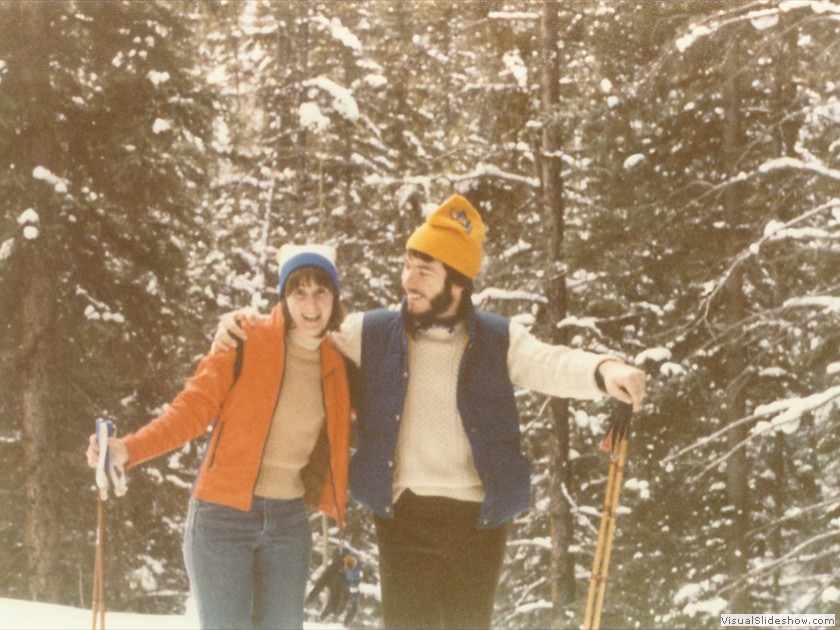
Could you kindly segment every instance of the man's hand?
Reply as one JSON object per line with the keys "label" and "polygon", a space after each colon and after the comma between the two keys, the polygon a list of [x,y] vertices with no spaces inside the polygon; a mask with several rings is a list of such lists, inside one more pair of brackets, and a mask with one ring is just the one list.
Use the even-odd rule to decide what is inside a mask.
{"label": "man's hand", "polygon": [[251,307],[245,307],[224,314],[221,318],[216,330],[211,347],[211,352],[222,351],[227,351],[236,348],[237,340],[247,341],[247,334],[240,325],[240,321],[244,321],[252,325],[256,323],[259,317],[261,317],[260,313]]}
{"label": "man's hand", "polygon": [[640,407],[645,394],[645,384],[646,376],[644,371],[614,359],[609,359],[599,365],[598,370],[603,378],[607,394],[625,403],[632,404],[633,410],[637,411]]}

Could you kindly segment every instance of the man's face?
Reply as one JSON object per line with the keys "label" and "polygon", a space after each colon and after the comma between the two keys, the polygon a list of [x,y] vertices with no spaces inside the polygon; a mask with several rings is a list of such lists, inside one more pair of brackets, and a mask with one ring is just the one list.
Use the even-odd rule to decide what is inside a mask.
{"label": "man's face", "polygon": [[436,260],[427,261],[406,253],[401,278],[404,291],[406,296],[408,312],[415,316],[424,317],[450,317],[455,315],[458,310],[462,288],[446,282],[446,270],[443,264]]}

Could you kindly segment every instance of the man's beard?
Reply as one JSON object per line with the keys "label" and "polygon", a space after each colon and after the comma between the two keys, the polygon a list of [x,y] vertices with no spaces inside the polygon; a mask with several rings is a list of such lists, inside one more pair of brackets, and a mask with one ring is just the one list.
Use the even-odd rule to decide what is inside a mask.
{"label": "man's beard", "polygon": [[407,319],[410,328],[414,330],[431,324],[450,308],[455,299],[452,293],[452,281],[447,277],[443,289],[429,300],[430,307],[427,311],[417,314],[413,313],[409,310],[406,311]]}

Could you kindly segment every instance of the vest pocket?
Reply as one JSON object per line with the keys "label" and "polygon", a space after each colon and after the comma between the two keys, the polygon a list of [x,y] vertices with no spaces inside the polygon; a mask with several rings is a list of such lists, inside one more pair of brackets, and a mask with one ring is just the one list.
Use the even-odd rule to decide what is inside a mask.
{"label": "vest pocket", "polygon": [[521,435],[519,423],[519,418],[515,403],[511,404],[510,399],[504,396],[490,397],[482,405],[481,411],[472,414],[473,420],[467,430],[477,439],[488,442],[518,441]]}

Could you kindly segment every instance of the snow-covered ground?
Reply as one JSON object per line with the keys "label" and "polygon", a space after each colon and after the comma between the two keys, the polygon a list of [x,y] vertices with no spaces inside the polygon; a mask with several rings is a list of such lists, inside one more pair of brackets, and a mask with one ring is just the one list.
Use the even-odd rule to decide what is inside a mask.
{"label": "snow-covered ground", "polygon": [[[91,627],[92,617],[91,611],[71,607],[18,600],[0,598],[0,630],[83,630]],[[108,630],[167,630],[198,629],[198,620],[194,613],[189,611],[184,615],[156,615],[106,611],[105,626]],[[304,628],[321,629],[338,629],[344,627],[337,624],[319,624],[305,623]]]}

